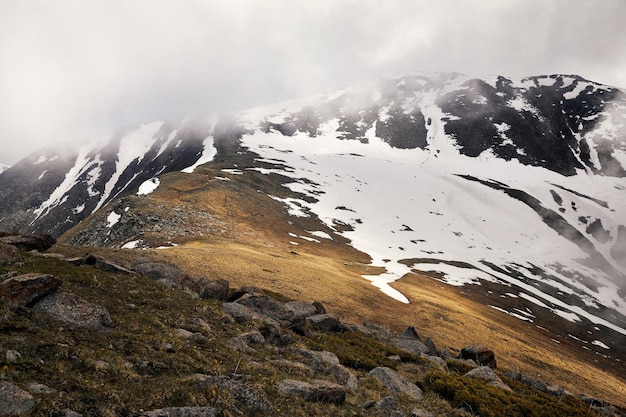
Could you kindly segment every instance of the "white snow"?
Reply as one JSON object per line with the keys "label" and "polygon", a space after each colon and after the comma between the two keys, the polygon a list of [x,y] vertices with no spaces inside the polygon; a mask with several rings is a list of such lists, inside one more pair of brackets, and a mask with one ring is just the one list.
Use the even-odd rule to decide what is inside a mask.
{"label": "white snow", "polygon": [[591,343],[596,346],[598,346],[604,349],[610,350],[609,349],[611,348],[602,342],[598,340],[593,340]]}
{"label": "white snow", "polygon": [[107,218],[107,227],[110,228],[114,226],[121,218],[121,215],[116,213],[117,212],[111,211],[113,212],[110,212]]}
{"label": "white snow", "polygon": [[574,89],[563,94],[563,97],[568,100],[576,98],[580,93],[586,89],[589,85],[588,83],[578,81],[575,86]]}
{"label": "white snow", "polygon": [[151,193],[156,190],[159,186],[160,182],[159,178],[152,178],[150,179],[145,181],[140,185],[138,190],[136,194],[139,195],[147,195]]}
{"label": "white snow", "polygon": [[135,240],[127,242],[123,246],[122,244],[122,249],[134,249],[141,246],[142,242],[142,240]]}
{"label": "white snow", "polygon": [[47,161],[48,160],[46,156],[45,155],[41,155],[38,159],[38,160],[33,163],[35,165],[43,163]]}
{"label": "white snow", "polygon": [[307,231],[307,233],[311,234],[311,235],[326,239],[333,240],[331,236],[327,233],[322,231]]}
{"label": "white snow", "polygon": [[207,163],[213,160],[217,152],[216,148],[214,146],[213,137],[209,135],[203,142],[203,150],[202,154],[198,160],[193,165],[182,170],[182,172],[189,173],[193,173],[196,168],[200,165]]}

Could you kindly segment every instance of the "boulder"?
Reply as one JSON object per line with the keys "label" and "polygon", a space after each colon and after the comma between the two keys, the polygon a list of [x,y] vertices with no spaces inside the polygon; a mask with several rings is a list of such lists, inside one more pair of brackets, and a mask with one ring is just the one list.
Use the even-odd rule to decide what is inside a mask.
{"label": "boulder", "polygon": [[475,346],[466,346],[462,348],[458,358],[466,360],[472,360],[476,362],[479,366],[488,366],[493,369],[496,369],[497,363],[494,352],[486,347],[484,346]]}
{"label": "boulder", "polygon": [[465,377],[479,379],[485,381],[488,385],[492,386],[509,391],[512,391],[510,387],[507,386],[495,372],[491,367],[485,366],[480,366],[471,370],[464,375]]}
{"label": "boulder", "polygon": [[30,393],[6,381],[0,380],[0,416],[11,416],[24,415],[28,414],[35,405],[35,399]]}
{"label": "boulder", "polygon": [[27,386],[27,390],[32,394],[44,395],[48,395],[56,393],[57,391],[44,384],[31,382]]}
{"label": "boulder", "polygon": [[358,380],[354,373],[342,365],[338,364],[334,364],[327,368],[327,372],[330,377],[337,383],[344,386],[353,391],[356,391],[358,388]]}
{"label": "boulder", "polygon": [[32,235],[13,235],[0,237],[0,242],[14,246],[23,251],[30,251],[35,250],[41,252],[46,251],[56,243],[56,239],[49,235],[45,234],[36,234]]}
{"label": "boulder", "polygon": [[229,392],[235,399],[246,407],[250,411],[263,413],[263,415],[269,415],[273,414],[274,408],[267,399],[265,395],[262,391],[253,388],[227,377],[221,376],[196,375],[196,384],[201,387],[208,386],[216,386]]}
{"label": "boulder", "polygon": [[409,326],[404,332],[390,339],[390,343],[394,346],[400,349],[404,350],[413,354],[418,355],[425,353],[429,353],[431,350],[426,344],[421,341],[419,335],[416,330],[413,326]]}
{"label": "boulder", "polygon": [[434,417],[434,414],[431,412],[427,410],[419,408],[414,408],[411,412],[410,417]]}
{"label": "boulder", "polygon": [[108,311],[103,307],[85,300],[77,295],[66,293],[57,292],[36,303],[33,307],[34,310],[45,313],[58,320],[74,326],[95,330],[102,330],[106,327],[111,327],[113,323]]}
{"label": "boulder", "polygon": [[292,316],[292,320],[303,319],[318,314],[318,309],[312,304],[305,301],[293,301],[285,303],[285,308],[290,312]]}
{"label": "boulder", "polygon": [[217,417],[217,409],[210,407],[169,407],[145,412],[139,415],[142,417]]}
{"label": "boulder", "polygon": [[285,307],[285,304],[265,294],[251,293],[247,293],[235,301],[235,303],[243,305],[249,308],[264,317],[267,317],[278,321],[287,327],[293,318],[293,313]]}
{"label": "boulder", "polygon": [[219,279],[217,280],[201,280],[200,283],[203,287],[200,293],[200,297],[203,299],[212,299],[216,300],[223,301],[227,300],[230,288],[229,287],[229,283],[227,280]]}
{"label": "boulder", "polygon": [[244,323],[250,321],[257,320],[261,320],[262,318],[260,315],[244,305],[233,302],[222,303],[221,308],[223,312],[233,317],[237,323]]}
{"label": "boulder", "polygon": [[324,332],[333,332],[340,331],[341,327],[341,323],[339,319],[335,316],[330,314],[318,314],[306,318],[306,323],[311,327],[316,330]]}
{"label": "boulder", "polygon": [[319,380],[314,380],[310,382],[299,381],[297,380],[286,379],[279,382],[278,389],[284,394],[301,398],[306,401],[315,402],[325,402],[339,404],[344,402],[346,397],[347,391],[346,387],[330,382]]}
{"label": "boulder", "polygon": [[10,263],[18,261],[20,259],[20,255],[19,251],[17,247],[12,245],[0,242],[0,265],[4,265]]}
{"label": "boulder", "polygon": [[133,263],[132,270],[143,276],[150,278],[167,285],[180,285],[189,278],[178,266],[170,263],[164,262],[142,259]]}
{"label": "boulder", "polygon": [[16,350],[7,350],[5,354],[6,362],[9,363],[16,363],[20,360],[22,356],[20,352]]}
{"label": "boulder", "polygon": [[299,355],[303,358],[303,362],[311,368],[316,372],[320,373],[325,372],[329,367],[340,364],[338,357],[334,353],[326,351],[314,351],[306,349],[298,348],[293,348],[292,351]]}
{"label": "boulder", "polygon": [[378,367],[369,372],[370,376],[380,381],[383,386],[395,393],[404,393],[417,400],[422,399],[423,395],[422,390],[414,384],[409,381],[396,371],[386,367]]}
{"label": "boulder", "polygon": [[31,306],[40,299],[56,291],[61,286],[61,280],[53,275],[47,274],[29,273],[10,278],[0,284],[0,301],[21,306]]}
{"label": "boulder", "polygon": [[400,408],[400,407],[396,399],[392,396],[388,396],[383,398],[375,403],[374,407],[380,411],[382,415],[390,417],[406,417]]}

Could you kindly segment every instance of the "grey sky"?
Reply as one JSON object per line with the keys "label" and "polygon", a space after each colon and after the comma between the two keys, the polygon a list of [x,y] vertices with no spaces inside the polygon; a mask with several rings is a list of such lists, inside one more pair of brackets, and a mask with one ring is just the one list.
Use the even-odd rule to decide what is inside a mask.
{"label": "grey sky", "polygon": [[49,142],[106,137],[117,127],[193,113],[232,110],[323,92],[388,76],[399,76],[419,72],[455,71],[473,75],[525,76],[552,73],[577,74],[605,84],[626,87],[626,0],[313,0],[1,0],[0,11],[0,162],[12,164]]}

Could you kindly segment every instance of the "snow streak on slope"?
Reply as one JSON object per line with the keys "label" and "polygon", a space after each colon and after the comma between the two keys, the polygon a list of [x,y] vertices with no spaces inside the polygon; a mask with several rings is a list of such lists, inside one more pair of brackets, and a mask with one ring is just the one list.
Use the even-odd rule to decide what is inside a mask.
{"label": "snow streak on slope", "polygon": [[[626,330],[548,295],[532,283],[552,286],[559,292],[580,294],[588,306],[608,305],[626,314],[626,304],[618,294],[618,286],[607,276],[580,261],[588,256],[580,247],[561,236],[523,202],[509,197],[503,192],[466,179],[461,174],[499,182],[541,197],[542,202],[552,202],[555,212],[561,207],[552,197],[549,190],[554,189],[578,209],[569,216],[599,217],[605,211],[626,208],[626,195],[614,192],[616,186],[626,190],[626,181],[622,178],[584,176],[566,177],[542,168],[526,166],[514,160],[508,162],[488,155],[474,159],[461,155],[450,147],[436,154],[420,149],[396,149],[380,141],[361,142],[339,140],[332,134],[315,137],[300,133],[288,138],[277,132],[256,133],[244,137],[244,144],[268,161],[282,160],[290,169],[279,172],[295,179],[289,188],[316,199],[315,203],[300,201],[330,227],[335,227],[337,221],[351,225],[354,230],[342,233],[355,247],[371,256],[373,265],[386,267],[387,272],[379,276],[366,277],[387,294],[403,302],[409,301],[388,284],[414,269],[439,272],[443,281],[459,284],[488,280],[515,283],[537,298],[555,305],[555,313],[575,321],[579,315],[626,334]],[[576,189],[581,194],[600,196],[610,209],[565,190]],[[595,285],[570,279],[578,273],[591,278]],[[434,126],[432,141],[444,143],[441,130]],[[515,279],[498,268],[507,268],[521,278]],[[536,266],[544,270],[543,274],[536,274]],[[316,185],[300,179],[312,180]]]}

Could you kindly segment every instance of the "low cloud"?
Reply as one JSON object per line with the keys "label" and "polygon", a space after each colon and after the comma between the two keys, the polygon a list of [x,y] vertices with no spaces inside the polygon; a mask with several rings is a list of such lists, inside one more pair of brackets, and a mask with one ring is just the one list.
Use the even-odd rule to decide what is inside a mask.
{"label": "low cloud", "polygon": [[576,73],[599,82],[626,87],[626,34],[621,27],[626,5],[622,0],[529,2],[521,0],[468,1],[462,0],[422,1],[324,0],[313,2],[235,0],[230,2],[149,0],[137,1],[26,0],[0,3],[0,127],[0,162],[13,163],[46,143],[70,139],[79,140],[108,136],[114,128],[164,118],[237,109],[323,92],[387,76],[404,75],[417,72],[456,71],[474,75],[498,74],[520,76],[559,72]]}

